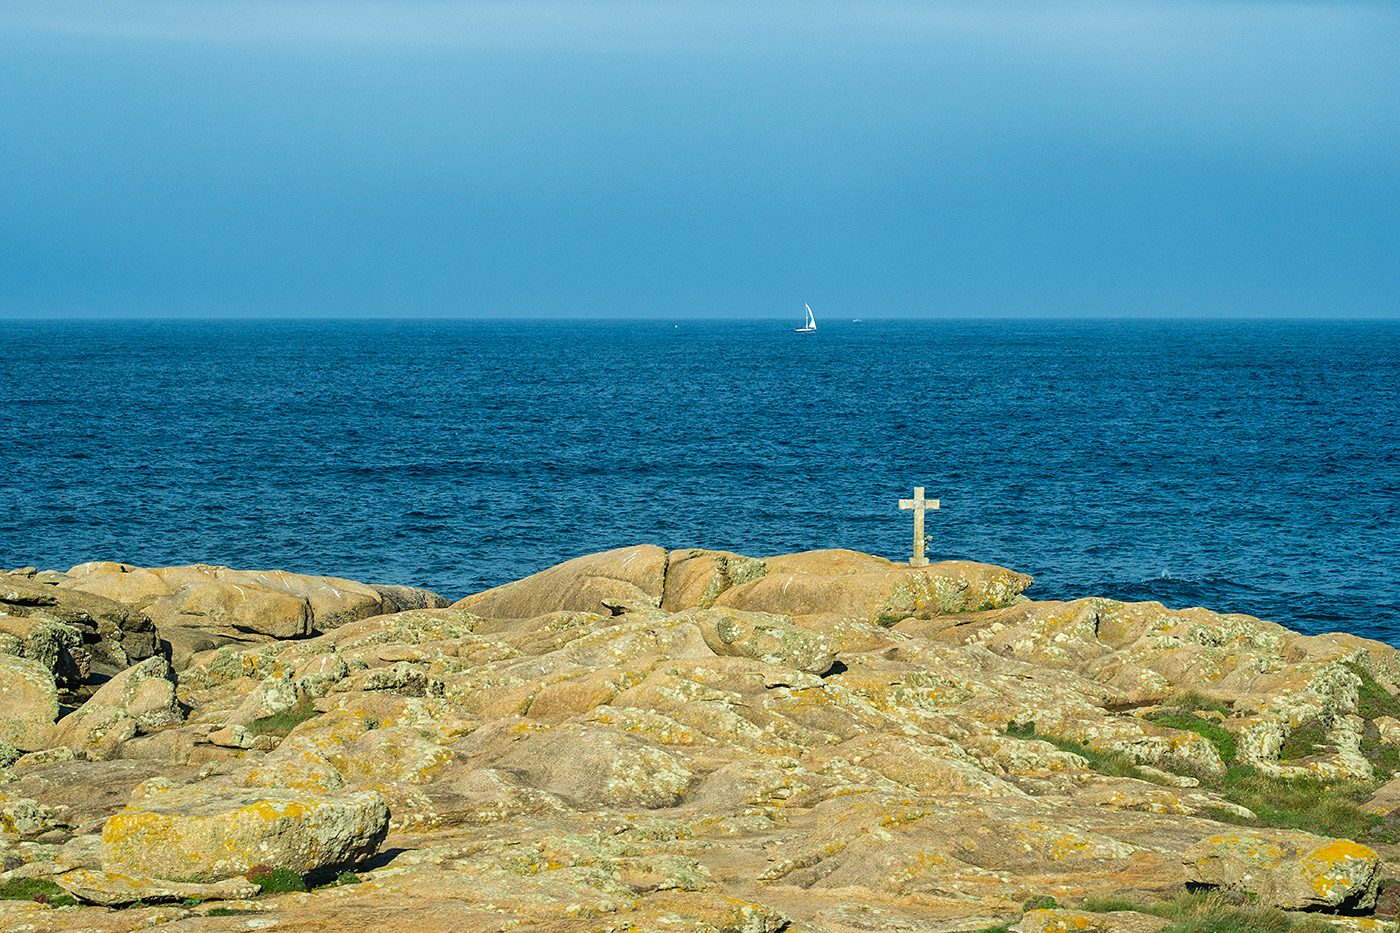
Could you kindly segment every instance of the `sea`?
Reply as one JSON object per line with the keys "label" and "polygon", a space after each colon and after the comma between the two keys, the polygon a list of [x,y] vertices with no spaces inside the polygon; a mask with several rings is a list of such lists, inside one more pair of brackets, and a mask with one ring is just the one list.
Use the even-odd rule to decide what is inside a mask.
{"label": "sea", "polygon": [[1034,575],[1033,598],[1114,597],[1253,614],[1308,632],[1343,630],[1400,644],[1400,321],[831,320],[825,315],[816,334],[794,335],[790,321],[482,321],[446,320],[0,321],[0,566],[58,568],[96,559],[151,565],[200,562],[424,586],[454,598],[520,577],[577,555],[642,542],[764,555],[839,546],[907,560],[913,519],[896,504],[921,485],[942,507],[928,516],[929,557],[990,561]]}

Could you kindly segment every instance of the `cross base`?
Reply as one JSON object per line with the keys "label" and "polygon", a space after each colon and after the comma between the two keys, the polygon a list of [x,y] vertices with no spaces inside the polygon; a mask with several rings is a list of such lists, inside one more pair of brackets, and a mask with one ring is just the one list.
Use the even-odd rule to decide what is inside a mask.
{"label": "cross base", "polygon": [[927,558],[921,557],[912,557],[909,562],[910,567],[919,567],[928,566],[930,562]]}

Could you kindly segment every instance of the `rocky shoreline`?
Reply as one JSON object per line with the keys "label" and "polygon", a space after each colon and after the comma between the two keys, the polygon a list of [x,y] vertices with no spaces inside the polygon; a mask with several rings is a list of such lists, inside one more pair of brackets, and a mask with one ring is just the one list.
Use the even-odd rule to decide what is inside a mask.
{"label": "rocky shoreline", "polygon": [[1386,644],[1343,634],[1304,636],[1250,616],[1109,600],[1032,601],[1029,576],[991,565],[950,561],[916,569],[852,551],[819,551],[765,558],[643,545],[587,556],[453,603],[421,589],[267,571],[88,563],[64,572],[21,569],[0,579],[0,930],[258,929],[812,931],[1323,929],[1390,930],[1400,890],[1388,878],[1400,849],[1400,654]]}

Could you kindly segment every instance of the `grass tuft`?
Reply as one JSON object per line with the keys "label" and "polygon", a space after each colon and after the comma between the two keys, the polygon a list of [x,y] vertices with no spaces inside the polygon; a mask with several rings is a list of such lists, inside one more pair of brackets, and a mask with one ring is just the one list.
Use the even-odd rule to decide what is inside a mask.
{"label": "grass tuft", "polygon": [[1162,783],[1142,771],[1136,760],[1121,752],[1093,749],[1073,739],[1038,732],[1034,722],[1024,723],[1013,721],[1008,724],[1006,731],[1009,736],[1045,741],[1064,751],[1078,755],[1084,758],[1092,771],[1109,776],[1124,777]]}
{"label": "grass tuft", "polygon": [[310,699],[303,699],[294,706],[286,710],[253,720],[245,728],[249,735],[260,735],[287,736],[296,726],[318,715]]}
{"label": "grass tuft", "polygon": [[1329,747],[1328,738],[1329,728],[1319,719],[1314,718],[1304,721],[1292,730],[1287,737],[1280,751],[1280,761],[1286,761],[1301,759],[1324,753]]}
{"label": "grass tuft", "polygon": [[1229,704],[1196,691],[1188,691],[1170,703],[1171,707],[1184,713],[1214,712],[1227,717],[1232,714],[1232,709]]}
{"label": "grass tuft", "polygon": [[1236,740],[1232,734],[1214,721],[1200,717],[1191,711],[1181,708],[1174,710],[1165,710],[1150,714],[1147,718],[1152,722],[1170,728],[1197,733],[1209,740],[1216,749],[1221,759],[1227,766],[1235,760],[1237,752]]}
{"label": "grass tuft", "polygon": [[1361,683],[1358,689],[1358,714],[1368,721],[1385,716],[1400,719],[1400,700],[1379,684],[1366,668],[1355,662],[1351,662],[1345,666],[1360,678]]}
{"label": "grass tuft", "polygon": [[308,888],[302,875],[289,869],[258,866],[247,872],[247,879],[258,885],[260,894],[269,894],[295,892],[306,892]]}
{"label": "grass tuft", "polygon": [[0,883],[0,900],[34,901],[52,906],[71,906],[78,903],[75,899],[55,883],[47,879],[37,878],[10,878]]}
{"label": "grass tuft", "polygon": [[1124,911],[1141,911],[1140,906],[1133,902],[1123,898],[1104,897],[1088,898],[1076,905],[1077,909],[1088,912],[1099,913],[1106,913]]}
{"label": "grass tuft", "polygon": [[1170,920],[1163,933],[1327,933],[1334,928],[1316,917],[1261,906],[1232,904],[1217,892],[1183,894],[1171,900],[1138,906],[1132,909]]}

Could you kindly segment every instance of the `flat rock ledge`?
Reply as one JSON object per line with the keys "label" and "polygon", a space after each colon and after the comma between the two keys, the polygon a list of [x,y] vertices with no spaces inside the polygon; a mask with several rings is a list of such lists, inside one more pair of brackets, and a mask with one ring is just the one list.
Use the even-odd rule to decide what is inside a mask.
{"label": "flat rock ledge", "polygon": [[255,897],[261,888],[255,883],[239,878],[210,883],[176,882],[144,877],[110,873],[91,869],[74,869],[53,878],[57,885],[81,901],[101,906],[116,907],[142,902],[147,903],[173,902],[190,900],[207,901],[239,900]]}

